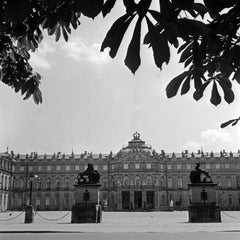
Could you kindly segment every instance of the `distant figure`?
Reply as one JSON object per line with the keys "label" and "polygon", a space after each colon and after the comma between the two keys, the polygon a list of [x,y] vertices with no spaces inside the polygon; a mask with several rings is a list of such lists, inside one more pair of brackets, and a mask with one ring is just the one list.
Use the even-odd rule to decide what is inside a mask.
{"label": "distant figure", "polygon": [[[212,182],[212,181],[211,177],[210,177],[208,172],[200,169],[200,163],[196,163],[195,170],[192,170],[190,174],[190,177],[191,183],[197,183],[208,182]],[[202,174],[206,176],[203,178],[203,182],[201,179],[201,176]]]}
{"label": "distant figure", "polygon": [[88,164],[88,165],[87,169],[83,172],[78,174],[77,178],[78,182],[76,183],[81,184],[94,184],[99,183],[100,177],[100,173],[99,175],[98,171],[94,170],[93,166],[92,164]]}
{"label": "distant figure", "polygon": [[169,206],[171,207],[169,208],[173,208],[174,207],[174,203],[173,200],[170,200]]}

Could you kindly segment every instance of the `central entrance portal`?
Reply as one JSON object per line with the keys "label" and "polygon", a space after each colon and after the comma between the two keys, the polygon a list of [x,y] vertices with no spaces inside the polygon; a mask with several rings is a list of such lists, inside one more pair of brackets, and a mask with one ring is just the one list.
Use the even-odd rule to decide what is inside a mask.
{"label": "central entrance portal", "polygon": [[142,209],[142,191],[134,191],[134,207],[136,210],[141,209]]}

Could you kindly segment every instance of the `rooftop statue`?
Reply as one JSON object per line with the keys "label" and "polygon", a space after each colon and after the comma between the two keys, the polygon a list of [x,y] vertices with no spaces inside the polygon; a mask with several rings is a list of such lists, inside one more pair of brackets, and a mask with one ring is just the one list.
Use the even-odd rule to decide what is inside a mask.
{"label": "rooftop statue", "polygon": [[99,175],[98,171],[94,170],[93,166],[92,164],[88,164],[88,165],[87,169],[83,172],[78,174],[77,179],[77,184],[94,184],[99,183],[100,177],[100,173]]}
{"label": "rooftop statue", "polygon": [[[201,169],[200,167],[200,163],[196,163],[195,169],[190,172],[190,179],[191,183],[212,183],[212,181],[211,177],[210,177],[208,172]],[[204,177],[202,176],[203,174],[204,176]]]}

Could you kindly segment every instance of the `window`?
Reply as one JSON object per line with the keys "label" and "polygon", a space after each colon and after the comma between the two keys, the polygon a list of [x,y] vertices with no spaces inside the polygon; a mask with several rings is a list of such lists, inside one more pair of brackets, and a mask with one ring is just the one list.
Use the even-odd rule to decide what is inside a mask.
{"label": "window", "polygon": [[60,171],[61,170],[61,166],[59,165],[56,166],[56,171]]}
{"label": "window", "polygon": [[183,182],[182,178],[178,178],[177,183],[178,188],[182,188],[183,186]]}
{"label": "window", "polygon": [[240,176],[238,176],[237,179],[237,188],[240,188]]}
{"label": "window", "polygon": [[215,165],[216,169],[220,169],[220,164],[216,163],[218,164]]}
{"label": "window", "polygon": [[227,188],[231,188],[232,186],[232,181],[230,177],[228,177],[227,180]]}
{"label": "window", "polygon": [[46,206],[50,206],[50,196],[46,196],[45,203]]}
{"label": "window", "polygon": [[181,164],[177,164],[177,170],[180,170],[181,168]]}
{"label": "window", "polygon": [[137,176],[135,178],[135,184],[136,186],[140,186],[140,178],[141,177]]}
{"label": "window", "polygon": [[107,188],[108,184],[107,180],[105,178],[103,181],[103,187],[106,188]]}
{"label": "window", "polygon": [[147,178],[147,185],[152,185],[152,179],[149,175]]}
{"label": "window", "polygon": [[69,189],[69,185],[70,181],[69,178],[66,178],[65,181],[65,189]]}
{"label": "window", "polygon": [[42,170],[42,166],[38,166],[38,171],[41,172]]}
{"label": "window", "polygon": [[51,166],[49,165],[47,165],[47,171],[51,171]]}
{"label": "window", "polygon": [[88,165],[84,165],[84,169],[85,171],[88,167]]}
{"label": "window", "polygon": [[108,170],[108,166],[107,165],[103,165],[103,169],[104,171]]}
{"label": "window", "polygon": [[58,177],[56,180],[56,188],[59,189],[60,187],[60,179]]}
{"label": "window", "polygon": [[167,168],[168,170],[172,169],[172,165],[171,164],[167,164]]}
{"label": "window", "polygon": [[129,180],[127,176],[125,176],[123,182],[124,186],[128,186],[129,184]]}
{"label": "window", "polygon": [[30,171],[28,172],[32,172],[33,170],[33,166],[29,166],[28,170]]}
{"label": "window", "polygon": [[151,163],[147,163],[146,166],[147,169],[151,169]]}
{"label": "window", "polygon": [[66,171],[70,171],[70,165],[66,165]]}
{"label": "window", "polygon": [[24,182],[23,179],[20,179],[19,182],[19,188],[22,189],[23,189]]}
{"label": "window", "polygon": [[24,170],[24,166],[20,166],[20,172],[23,172]]}
{"label": "window", "polygon": [[188,170],[191,169],[191,164],[187,164],[187,168]]}
{"label": "window", "polygon": [[139,169],[140,167],[139,163],[135,163],[135,169]]}
{"label": "window", "polygon": [[172,188],[173,186],[173,182],[172,178],[168,178],[168,188]]}
{"label": "window", "polygon": [[229,169],[230,167],[230,166],[227,162],[225,165],[225,169]]}
{"label": "window", "polygon": [[98,165],[94,165],[93,168],[94,166],[94,170],[98,170]]}
{"label": "window", "polygon": [[210,169],[210,164],[206,164],[206,169]]}
{"label": "window", "polygon": [[112,170],[116,169],[115,168],[113,164],[112,166]]}
{"label": "window", "polygon": [[48,179],[46,181],[46,189],[49,190],[50,190],[51,186],[51,181],[52,180]]}
{"label": "window", "polygon": [[128,169],[128,163],[124,163],[123,166],[124,169]]}
{"label": "window", "polygon": [[38,182],[37,180],[37,189],[40,190],[41,190],[42,183],[40,179]]}

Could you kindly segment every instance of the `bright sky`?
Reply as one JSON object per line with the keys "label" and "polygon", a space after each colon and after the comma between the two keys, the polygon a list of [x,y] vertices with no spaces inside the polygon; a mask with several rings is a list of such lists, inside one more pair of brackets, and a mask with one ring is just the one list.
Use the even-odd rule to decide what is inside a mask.
{"label": "bright sky", "polygon": [[239,87],[235,82],[234,87],[238,90],[235,102],[229,105],[224,102],[218,107],[213,106],[209,101],[210,96],[209,92],[197,103],[192,97],[192,92],[184,96],[167,99],[165,91],[168,82],[183,70],[182,66],[178,63],[179,58],[173,52],[170,64],[161,71],[154,66],[151,49],[147,49],[147,46],[142,46],[142,63],[135,76],[124,66],[124,58],[127,50],[126,45],[132,35],[127,35],[116,58],[112,60],[108,55],[108,51],[100,53],[101,43],[116,16],[114,12],[103,20],[101,16],[94,21],[85,18],[81,26],[71,34],[68,44],[63,41],[55,44],[54,36],[45,38],[37,52],[32,55],[31,63],[35,70],[43,76],[41,87],[43,94],[43,104],[35,105],[32,100],[23,101],[21,96],[5,85],[1,83],[0,90],[0,152],[6,151],[7,146],[16,153],[36,152],[41,153],[52,153],[56,152],[71,153],[72,149],[76,154],[85,151],[96,153],[107,153],[111,151],[115,153],[132,138],[132,134],[137,130],[141,135],[141,139],[144,140],[159,152],[163,149],[167,152],[179,152],[183,150],[196,151],[200,149],[217,152],[223,150],[236,152],[240,147],[240,125],[220,130],[220,123],[239,116],[239,104],[240,94]]}

